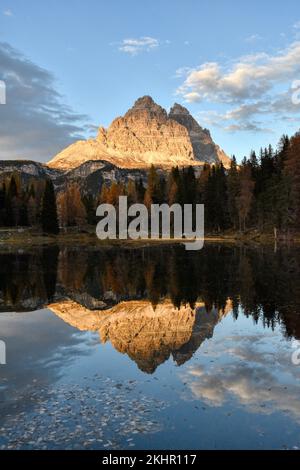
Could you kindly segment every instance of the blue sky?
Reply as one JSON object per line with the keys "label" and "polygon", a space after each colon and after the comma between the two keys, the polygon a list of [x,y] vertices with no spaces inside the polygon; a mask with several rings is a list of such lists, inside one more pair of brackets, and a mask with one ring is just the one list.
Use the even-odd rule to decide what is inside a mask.
{"label": "blue sky", "polygon": [[5,81],[7,88],[7,105],[0,105],[0,158],[30,158],[47,160],[75,138],[94,134],[93,126],[108,125],[113,118],[124,113],[140,95],[150,94],[159,104],[168,109],[176,101],[186,106],[204,127],[209,127],[216,142],[230,155],[235,153],[240,159],[253,148],[257,150],[270,142],[275,145],[283,133],[293,134],[299,127],[300,105],[292,102],[292,83],[300,78],[300,3],[295,0],[280,2],[266,0],[243,2],[232,0],[154,0],[150,1],[120,0],[101,1],[93,0],[47,0],[0,0],[0,79]]}

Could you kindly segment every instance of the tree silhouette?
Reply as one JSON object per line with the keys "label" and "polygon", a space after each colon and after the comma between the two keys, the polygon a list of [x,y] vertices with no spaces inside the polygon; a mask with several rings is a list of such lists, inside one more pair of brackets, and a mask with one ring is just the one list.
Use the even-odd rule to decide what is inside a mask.
{"label": "tree silhouette", "polygon": [[59,230],[57,212],[56,199],[53,184],[51,180],[47,179],[43,196],[42,201],[41,219],[43,232],[49,234],[58,234]]}

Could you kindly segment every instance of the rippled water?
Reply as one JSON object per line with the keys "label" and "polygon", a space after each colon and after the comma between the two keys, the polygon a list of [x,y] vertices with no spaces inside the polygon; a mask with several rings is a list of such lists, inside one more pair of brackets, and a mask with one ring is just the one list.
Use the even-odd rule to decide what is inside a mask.
{"label": "rippled water", "polygon": [[248,247],[208,245],[200,252],[185,252],[182,247],[159,247],[130,249],[112,248],[49,248],[0,252],[0,338],[6,345],[6,365],[0,365],[0,447],[32,449],[103,449],[265,449],[300,448],[300,367],[297,363],[300,335],[300,279],[299,272],[300,250],[283,248],[275,251],[270,247]]}

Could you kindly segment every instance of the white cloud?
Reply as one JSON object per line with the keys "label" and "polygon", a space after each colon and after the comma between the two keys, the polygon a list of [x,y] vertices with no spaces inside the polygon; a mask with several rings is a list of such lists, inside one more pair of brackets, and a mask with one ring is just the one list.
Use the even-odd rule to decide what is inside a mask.
{"label": "white cloud", "polygon": [[7,9],[3,11],[3,15],[6,16],[11,17],[13,16],[13,12],[9,9]]}
{"label": "white cloud", "polygon": [[224,120],[228,123],[223,127],[229,132],[245,131],[255,132],[259,130],[268,131],[265,127],[261,127],[261,123],[253,119],[256,115],[263,115],[270,118],[279,117],[289,120],[291,114],[300,114],[300,108],[292,103],[291,83],[300,76],[300,42],[293,42],[289,47],[274,54],[259,53],[241,57],[233,62],[222,64],[218,62],[211,62],[205,63],[196,68],[190,69],[186,68],[178,69],[177,76],[184,79],[183,83],[178,88],[176,93],[182,96],[184,100],[191,103],[204,102],[230,108],[225,112],[215,115],[214,125],[220,125]]}
{"label": "white cloud", "polygon": [[298,21],[293,25],[294,29],[300,29],[300,20]]}
{"label": "white cloud", "polygon": [[250,55],[241,58],[232,65],[228,67],[223,67],[218,63],[214,62],[206,63],[191,71],[183,84],[178,90],[184,97],[190,93],[197,93],[200,101],[208,98],[214,101],[227,102],[239,102],[242,100],[261,97],[275,85],[285,83],[289,80],[294,79],[300,75],[300,42],[295,42],[287,49],[275,55],[261,54]]}
{"label": "white cloud", "polygon": [[276,85],[284,83],[300,76],[300,42],[295,42],[287,49],[275,55],[261,54],[255,54],[240,58],[233,66],[227,68],[222,67],[218,62],[208,62],[193,70],[189,73],[184,83],[177,91],[185,97],[191,93],[197,93],[198,100],[209,99],[220,102],[227,103],[239,102],[248,99],[262,97]]}
{"label": "white cloud", "polygon": [[142,52],[148,52],[158,47],[159,43],[158,39],[152,37],[144,36],[145,37],[135,38],[131,38],[123,39],[121,43],[119,43],[119,50],[134,56]]}

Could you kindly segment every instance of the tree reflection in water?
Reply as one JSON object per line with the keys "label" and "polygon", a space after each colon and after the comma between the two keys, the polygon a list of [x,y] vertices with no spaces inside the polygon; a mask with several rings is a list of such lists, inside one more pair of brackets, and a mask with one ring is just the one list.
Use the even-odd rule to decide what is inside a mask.
{"label": "tree reflection in water", "polygon": [[186,252],[183,247],[171,246],[129,249],[115,248],[65,248],[51,247],[12,253],[0,253],[0,311],[30,311],[48,307],[65,321],[82,330],[98,331],[102,342],[109,340],[118,351],[127,353],[143,371],[151,373],[171,355],[179,366],[188,361],[205,339],[212,336],[215,327],[224,316],[231,313],[235,319],[242,314],[253,319],[256,324],[260,319],[266,327],[274,329],[276,324],[281,324],[286,338],[300,338],[300,280],[299,271],[300,249],[279,249],[275,254],[271,247],[252,247],[207,244],[202,252]]}

